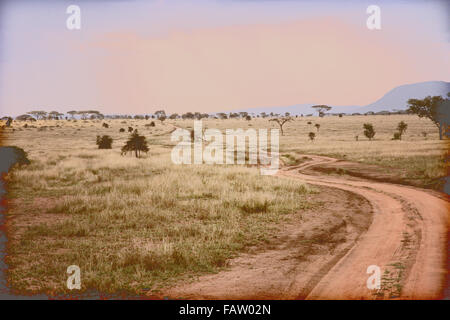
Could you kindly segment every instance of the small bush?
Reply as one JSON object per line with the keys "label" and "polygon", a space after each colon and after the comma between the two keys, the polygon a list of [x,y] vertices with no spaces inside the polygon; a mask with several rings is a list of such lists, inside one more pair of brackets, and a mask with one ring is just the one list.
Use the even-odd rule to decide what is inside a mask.
{"label": "small bush", "polygon": [[96,144],[97,144],[99,149],[110,149],[112,148],[112,144],[113,140],[110,136],[106,135],[101,136],[103,137],[97,136]]}
{"label": "small bush", "polygon": [[119,131],[120,132],[125,132],[125,129],[124,128],[120,128]]}
{"label": "small bush", "polygon": [[372,124],[368,123],[366,123],[363,125],[364,131],[364,135],[370,140],[372,140],[376,133]]}
{"label": "small bush", "polygon": [[105,128],[109,128],[109,125],[107,123],[103,123],[102,126]]}
{"label": "small bush", "polygon": [[402,122],[399,122],[397,128],[398,132],[394,133],[394,140],[401,140],[402,137],[408,126],[404,121],[400,121]]}
{"label": "small bush", "polygon": [[133,128],[132,127],[128,127],[128,132],[133,132]]}
{"label": "small bush", "polygon": [[393,139],[394,140],[401,140],[401,133],[399,132],[394,132]]}
{"label": "small bush", "polygon": [[310,140],[313,141],[315,138],[316,134],[313,132],[309,132],[309,134],[308,135]]}

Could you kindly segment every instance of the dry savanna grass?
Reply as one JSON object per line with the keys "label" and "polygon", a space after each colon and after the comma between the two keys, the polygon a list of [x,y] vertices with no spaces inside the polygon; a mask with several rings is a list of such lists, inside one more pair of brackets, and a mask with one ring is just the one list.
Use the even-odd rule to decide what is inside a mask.
{"label": "dry savanna grass", "polygon": [[[81,267],[83,291],[91,288],[110,293],[124,291],[138,294],[164,287],[178,280],[199,274],[216,271],[226,266],[227,260],[252,245],[266,242],[284,221],[304,218],[307,208],[320,205],[311,196],[316,191],[298,181],[260,175],[258,167],[245,165],[176,165],[171,162],[170,153],[175,143],[170,141],[170,134],[176,127],[193,128],[191,120],[168,120],[153,127],[147,126],[152,120],[90,120],[66,121],[46,120],[27,124],[17,122],[3,131],[3,144],[21,147],[28,153],[31,164],[14,170],[7,176],[9,201],[8,222],[8,282],[17,291],[57,293],[66,292],[67,266],[75,264]],[[280,138],[280,152],[286,164],[301,163],[303,154],[320,154],[397,169],[426,183],[446,175],[444,162],[447,142],[438,140],[437,128],[428,120],[409,115],[388,116],[298,117],[284,126],[285,135]],[[148,139],[150,151],[141,158],[120,155],[120,150],[129,134],[118,129],[134,127]],[[209,120],[203,120],[203,126],[209,128],[276,128],[277,124],[266,119],[238,120]],[[113,139],[112,150],[99,150],[95,143],[97,135],[110,135]],[[371,142],[363,136],[362,127],[365,122],[373,123],[376,131],[375,139]],[[391,139],[399,121],[406,121],[408,128],[401,141]],[[317,135],[313,142],[308,138],[309,131]],[[103,122],[108,123],[109,128],[102,127]]]}
{"label": "dry savanna grass", "polygon": [[[137,294],[169,284],[173,281],[206,272],[213,272],[225,266],[228,259],[249,246],[264,243],[281,222],[294,218],[301,219],[303,210],[315,204],[306,200],[312,189],[297,181],[261,176],[257,168],[245,166],[174,165],[170,158],[172,125],[159,123],[154,127],[145,127],[146,121],[116,121],[107,121],[109,128],[102,127],[102,122],[39,121],[36,128],[21,128],[7,133],[6,145],[17,145],[27,151],[32,164],[13,171],[8,178],[10,206],[8,213],[8,279],[12,288],[19,291],[57,293],[66,291],[66,267],[77,264],[81,269],[83,289],[94,289],[109,293],[125,291]],[[149,139],[150,152],[139,159],[132,156],[120,156],[120,149],[129,133],[119,133],[119,127],[135,127]],[[98,150],[95,144],[96,134],[109,134],[114,140],[112,150]]]}
{"label": "dry savanna grass", "polygon": [[[303,154],[312,154],[328,156],[364,163],[380,165],[388,170],[394,169],[398,174],[411,180],[416,180],[418,185],[440,188],[441,184],[437,181],[447,175],[447,160],[448,140],[440,141],[437,128],[429,119],[420,118],[415,115],[376,115],[370,116],[318,117],[297,117],[283,126],[284,136],[280,138],[280,151],[282,160],[287,164],[295,164],[301,162]],[[266,119],[257,118],[250,121],[233,119],[225,120],[203,120],[203,127],[210,128],[255,128],[278,128],[277,124]],[[374,139],[370,142],[363,134],[363,123],[372,123],[376,132]],[[394,134],[400,121],[406,122],[408,127],[401,140],[392,140]],[[179,125],[188,128],[193,128],[192,121],[179,121]],[[313,132],[317,135],[313,141],[309,140],[308,132]],[[316,123],[320,125],[319,129],[315,128]]]}

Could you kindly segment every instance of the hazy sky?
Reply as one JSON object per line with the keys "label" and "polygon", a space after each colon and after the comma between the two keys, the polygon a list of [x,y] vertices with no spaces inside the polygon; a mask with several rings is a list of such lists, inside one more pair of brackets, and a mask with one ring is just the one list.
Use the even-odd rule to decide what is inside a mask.
{"label": "hazy sky", "polygon": [[[415,1],[226,1],[169,1],[107,1],[22,0],[0,1],[0,114],[18,115],[32,110],[63,111],[86,109],[96,109],[105,113],[136,114],[151,113],[161,108],[171,113],[192,111],[211,112],[244,108],[316,103],[335,105],[364,105],[373,102],[394,87],[402,84],[434,80],[450,80],[448,7],[445,2]],[[81,30],[67,30],[66,25],[66,8],[70,3],[81,7]],[[366,7],[374,3],[381,7],[381,30],[368,30]]]}

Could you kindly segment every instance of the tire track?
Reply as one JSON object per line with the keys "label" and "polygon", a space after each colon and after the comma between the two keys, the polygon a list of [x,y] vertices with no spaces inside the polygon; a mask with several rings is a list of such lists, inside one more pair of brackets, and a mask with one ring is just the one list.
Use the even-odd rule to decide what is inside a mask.
{"label": "tire track", "polygon": [[[313,160],[298,166],[287,167],[277,174],[281,176],[297,178],[311,184],[334,187],[361,195],[371,202],[374,210],[374,218],[372,224],[348,253],[338,261],[310,292],[306,299],[363,299],[386,298],[419,299],[437,299],[442,297],[446,274],[447,231],[449,224],[449,205],[447,201],[436,197],[423,190],[415,188],[385,183],[366,181],[356,181],[323,175],[311,176],[302,172],[306,169],[320,164],[337,162],[334,158],[306,155]],[[369,276],[366,272],[369,265],[376,265],[381,268],[383,275],[382,289],[375,292],[367,288],[366,283]]]}

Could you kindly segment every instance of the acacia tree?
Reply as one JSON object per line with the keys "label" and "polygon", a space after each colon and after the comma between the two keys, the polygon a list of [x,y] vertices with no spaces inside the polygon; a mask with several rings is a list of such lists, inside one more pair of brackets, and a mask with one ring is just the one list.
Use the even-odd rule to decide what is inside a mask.
{"label": "acacia tree", "polygon": [[332,107],[325,105],[315,105],[311,107],[315,109],[318,111],[319,115],[319,117],[323,117],[324,116],[326,111],[328,111],[332,109]]}
{"label": "acacia tree", "polygon": [[292,119],[291,117],[280,117],[282,118],[277,118],[271,119],[268,121],[273,121],[277,123],[280,127],[281,134],[282,136],[284,135],[283,126],[286,123],[293,120]]}
{"label": "acacia tree", "polygon": [[68,111],[67,114],[71,115],[71,118],[74,119],[74,114],[75,116],[78,112],[73,110],[72,111]]}
{"label": "acacia tree", "polygon": [[43,111],[30,111],[32,112],[27,112],[27,114],[29,114],[35,117],[36,117],[37,120],[41,119],[45,119],[45,118],[47,114],[47,112]]}
{"label": "acacia tree", "polygon": [[[410,113],[417,114],[420,118],[424,117],[429,119],[438,127],[439,133],[439,139],[442,140],[443,138],[444,129],[449,125],[450,109],[450,100],[442,98],[442,96],[428,96],[422,100],[418,99],[408,99],[408,107],[407,111]],[[450,92],[446,95],[450,98]]]}
{"label": "acacia tree", "polygon": [[317,130],[317,132],[319,132],[320,126],[320,124],[316,123],[315,126]]}
{"label": "acacia tree", "polygon": [[137,129],[130,135],[130,136],[128,140],[121,150],[122,151],[122,155],[127,153],[130,152],[134,152],[137,159],[140,157],[140,153],[143,152],[147,153],[149,150],[145,136],[143,136],[139,135]]}

